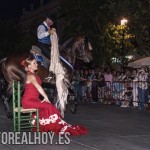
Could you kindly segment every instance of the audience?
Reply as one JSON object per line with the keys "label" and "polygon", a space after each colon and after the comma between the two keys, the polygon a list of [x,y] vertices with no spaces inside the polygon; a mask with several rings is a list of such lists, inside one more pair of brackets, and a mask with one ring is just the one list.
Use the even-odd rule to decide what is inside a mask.
{"label": "audience", "polygon": [[150,68],[146,67],[147,68],[138,68],[140,69],[128,68],[123,70],[119,70],[115,69],[111,70],[110,68],[105,68],[99,69],[99,68],[87,70],[76,70],[73,78],[74,82],[78,82],[74,85],[75,89],[78,101],[79,100],[93,102],[100,102],[103,104],[113,104],[118,105],[121,107],[127,107],[140,108],[138,109],[143,110],[147,109],[149,100],[147,95],[150,95],[150,84],[148,83],[150,80]]}

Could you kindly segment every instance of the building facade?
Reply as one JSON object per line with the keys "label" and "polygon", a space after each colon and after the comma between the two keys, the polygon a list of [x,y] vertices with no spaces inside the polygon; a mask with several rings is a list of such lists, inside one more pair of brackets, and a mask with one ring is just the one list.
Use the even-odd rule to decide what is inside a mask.
{"label": "building facade", "polygon": [[36,33],[36,30],[39,24],[42,23],[43,20],[42,19],[45,14],[48,13],[52,16],[52,20],[54,21],[54,26],[57,30],[57,33],[60,37],[62,33],[62,19],[57,17],[58,16],[58,12],[57,11],[59,7],[59,0],[51,0],[45,4],[43,0],[40,1],[40,5],[39,7],[34,9],[34,5],[32,4],[30,4],[30,10],[26,11],[25,7],[24,9],[23,7],[22,14],[20,21],[20,24],[24,33],[28,33],[31,28],[35,29],[34,33],[35,31]]}

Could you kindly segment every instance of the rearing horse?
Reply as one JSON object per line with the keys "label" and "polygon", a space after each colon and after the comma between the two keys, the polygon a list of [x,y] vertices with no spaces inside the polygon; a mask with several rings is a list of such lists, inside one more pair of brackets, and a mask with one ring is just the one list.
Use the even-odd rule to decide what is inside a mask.
{"label": "rearing horse", "polygon": [[[66,79],[67,77],[68,81],[70,81],[72,77],[73,73],[73,68],[76,59],[79,59],[86,63],[90,63],[91,62],[93,58],[92,57],[91,49],[90,47],[91,45],[87,37],[82,36],[78,36],[68,39],[64,44],[60,46],[59,50],[60,56],[60,62],[61,62],[63,67],[64,67]],[[22,85],[24,86],[25,79],[26,77],[26,73],[20,63],[23,59],[25,59],[30,56],[29,55],[28,53],[17,53],[9,55],[6,59],[5,57],[1,62],[1,67],[4,77],[8,83],[8,86],[6,91],[3,95],[2,98],[6,112],[8,118],[12,117],[11,116],[11,113],[8,102],[12,94],[12,82],[15,81],[21,81]],[[46,68],[41,65],[38,65],[38,68],[37,75],[44,81],[47,76],[48,78],[49,72]]]}

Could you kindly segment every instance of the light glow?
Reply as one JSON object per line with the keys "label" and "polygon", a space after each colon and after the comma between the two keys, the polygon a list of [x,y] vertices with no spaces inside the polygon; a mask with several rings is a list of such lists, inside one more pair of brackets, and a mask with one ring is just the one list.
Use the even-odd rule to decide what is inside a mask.
{"label": "light glow", "polygon": [[127,19],[122,19],[121,21],[121,25],[126,25],[128,21]]}

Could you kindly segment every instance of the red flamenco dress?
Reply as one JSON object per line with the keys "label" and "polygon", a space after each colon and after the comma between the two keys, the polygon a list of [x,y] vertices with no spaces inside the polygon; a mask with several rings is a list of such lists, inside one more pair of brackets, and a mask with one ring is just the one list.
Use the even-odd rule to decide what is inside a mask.
{"label": "red flamenco dress", "polygon": [[[71,125],[67,123],[63,120],[62,121],[60,113],[58,110],[53,104],[45,102],[41,103],[41,101],[39,98],[39,93],[38,91],[33,84],[29,83],[26,83],[25,87],[25,91],[22,100],[22,106],[25,108],[37,108],[39,109],[39,113],[40,131],[43,132],[47,132],[52,131],[57,134],[62,133],[69,132],[71,136],[72,135],[80,135],[85,134],[87,133],[87,129],[81,126],[77,125]],[[38,76],[34,74],[39,84],[41,85],[42,81],[41,80]],[[32,124],[35,124],[35,120],[34,121],[33,119]],[[36,117],[35,115],[32,117]]]}

